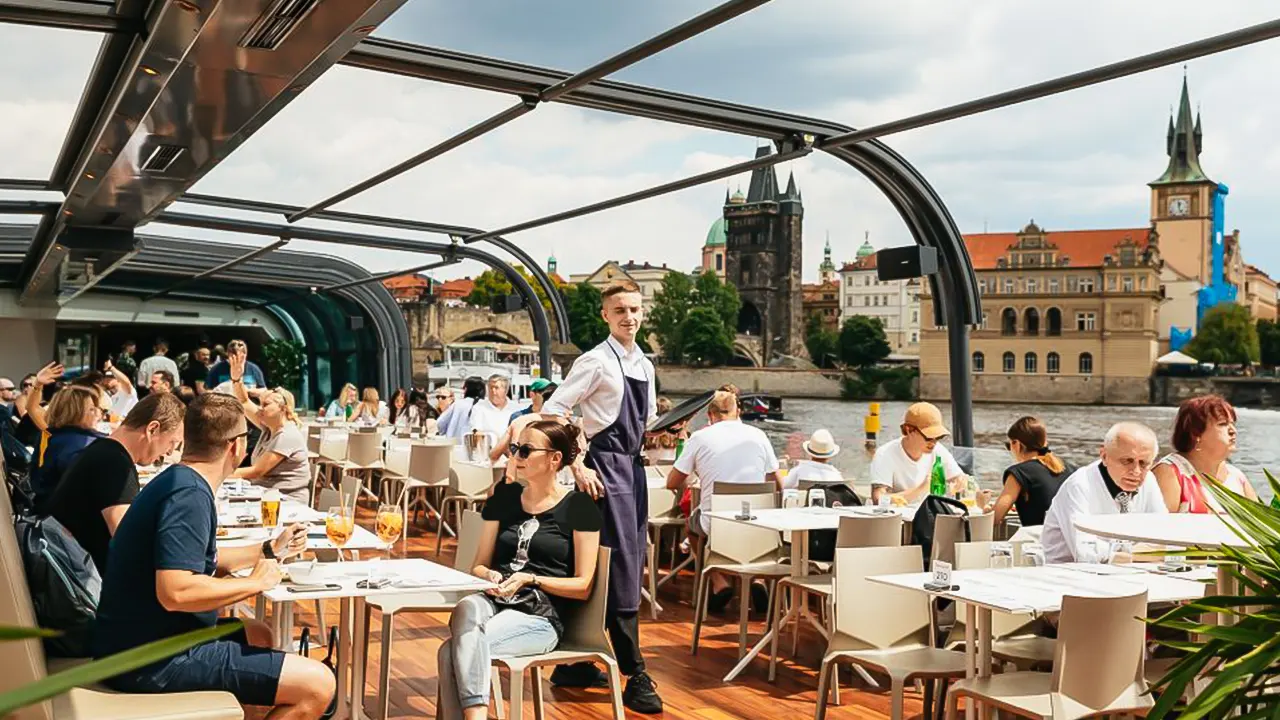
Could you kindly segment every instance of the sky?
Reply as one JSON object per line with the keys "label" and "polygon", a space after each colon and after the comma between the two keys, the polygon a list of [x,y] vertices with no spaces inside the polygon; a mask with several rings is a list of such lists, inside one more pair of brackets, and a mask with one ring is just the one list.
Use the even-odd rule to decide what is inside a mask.
{"label": "sky", "polygon": [[[778,0],[613,76],[622,80],[866,127],[1273,19],[1267,3],[1204,4],[1185,0],[1080,0],[1066,5],[999,0],[940,3],[933,0]],[[917,167],[940,195],[963,232],[1016,231],[1032,219],[1049,230],[1146,226],[1149,222],[1149,187],[1165,168],[1165,130],[1185,72],[1179,65],[882,139]],[[488,228],[518,222],[738,162],[753,157],[757,139],[552,104],[335,208]],[[308,205],[443,140],[512,103],[512,97],[335,66],[195,186],[193,191]],[[567,70],[578,70],[712,7],[715,0],[648,0],[642,4],[588,0],[410,0],[374,35]],[[1240,229],[1246,261],[1280,274],[1273,178],[1280,176],[1279,103],[1280,39],[1195,60],[1184,69],[1205,128],[1202,165],[1210,177],[1230,186],[1225,227]],[[98,35],[72,31],[0,25],[1,176],[47,178],[98,46]],[[709,225],[719,216],[726,189],[746,188],[746,176],[509,236],[539,260],[556,255],[561,275],[590,272],[607,260],[665,263],[682,270],[696,267]],[[777,168],[781,182],[792,172],[804,196],[805,279],[814,281],[828,235],[836,262],[850,260],[866,236],[876,248],[910,244],[909,232],[888,201],[855,170],[819,152]],[[410,254],[320,246],[379,272],[429,263]],[[467,263],[435,273],[440,279],[479,272]],[[193,231],[153,224],[144,231],[189,236]],[[259,245],[262,239],[221,237]]]}

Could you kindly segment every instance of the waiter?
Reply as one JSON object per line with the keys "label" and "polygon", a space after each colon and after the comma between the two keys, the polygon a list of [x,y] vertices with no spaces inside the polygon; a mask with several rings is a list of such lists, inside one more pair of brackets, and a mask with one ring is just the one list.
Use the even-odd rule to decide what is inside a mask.
{"label": "waiter", "polygon": [[[629,280],[611,285],[602,292],[602,314],[610,329],[609,339],[576,359],[568,375],[544,406],[541,414],[568,416],[575,407],[581,409],[584,431],[589,440],[586,466],[596,474],[575,472],[579,489],[598,499],[604,516],[601,544],[612,549],[608,594],[607,627],[620,671],[629,677],[622,700],[631,711],[648,714],[661,713],[663,706],[640,652],[638,616],[647,540],[648,505],[646,476],[640,457],[646,425],[656,416],[655,370],[636,342],[643,318],[642,297],[639,287]],[[556,685],[572,687],[607,685],[602,672],[590,663],[558,667],[551,679]]]}

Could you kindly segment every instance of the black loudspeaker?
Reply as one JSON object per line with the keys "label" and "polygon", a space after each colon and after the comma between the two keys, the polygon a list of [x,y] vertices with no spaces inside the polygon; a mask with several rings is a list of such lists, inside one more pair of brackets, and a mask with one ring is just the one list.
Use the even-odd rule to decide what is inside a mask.
{"label": "black loudspeaker", "polygon": [[515,312],[521,310],[524,306],[522,297],[517,294],[509,294],[494,297],[491,303],[491,312],[497,314]]}
{"label": "black loudspeaker", "polygon": [[348,316],[349,329],[353,331],[364,329],[364,316]]}
{"label": "black loudspeaker", "polygon": [[937,273],[938,269],[937,252],[935,248],[916,245],[882,249],[877,252],[876,260],[878,279],[882,281],[900,280],[923,277]]}

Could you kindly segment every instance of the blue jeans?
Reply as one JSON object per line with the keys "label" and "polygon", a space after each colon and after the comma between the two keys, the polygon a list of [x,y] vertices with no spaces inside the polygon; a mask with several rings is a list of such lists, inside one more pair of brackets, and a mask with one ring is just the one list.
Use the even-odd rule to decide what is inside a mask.
{"label": "blue jeans", "polygon": [[555,649],[559,639],[551,623],[544,618],[512,610],[499,611],[485,595],[470,595],[455,606],[450,618],[451,637],[439,647],[438,662],[440,706],[436,717],[451,720],[461,718],[463,709],[489,704],[492,657],[515,657],[542,654]]}

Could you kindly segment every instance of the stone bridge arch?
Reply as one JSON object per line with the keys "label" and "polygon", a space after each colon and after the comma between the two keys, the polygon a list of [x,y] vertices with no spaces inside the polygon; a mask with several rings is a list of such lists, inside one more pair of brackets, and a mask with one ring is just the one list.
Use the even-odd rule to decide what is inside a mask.
{"label": "stone bridge arch", "polygon": [[738,334],[735,338],[733,346],[733,356],[730,361],[730,365],[742,367],[764,367],[761,338],[754,335]]}
{"label": "stone bridge arch", "polygon": [[506,330],[496,327],[485,327],[470,330],[455,338],[447,341],[448,343],[469,342],[491,342],[511,344],[530,344],[525,340]]}

